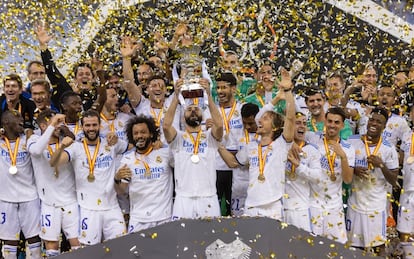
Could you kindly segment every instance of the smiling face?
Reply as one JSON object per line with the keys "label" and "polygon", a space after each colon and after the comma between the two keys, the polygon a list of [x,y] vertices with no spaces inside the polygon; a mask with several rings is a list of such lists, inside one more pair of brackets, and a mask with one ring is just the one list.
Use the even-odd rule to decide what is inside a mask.
{"label": "smiling face", "polygon": [[49,105],[50,101],[50,93],[48,92],[43,84],[33,84],[31,88],[32,97],[33,101],[38,109],[41,110],[43,110]]}
{"label": "smiling face", "polygon": [[302,142],[305,141],[305,134],[307,130],[307,123],[306,116],[302,115],[303,116],[298,116],[295,121],[295,125],[294,140]]}
{"label": "smiling face", "polygon": [[159,104],[164,102],[165,98],[166,90],[166,86],[164,80],[160,79],[154,79],[150,81],[147,88],[147,91],[151,104]]}
{"label": "smiling face", "polygon": [[326,131],[326,136],[331,139],[334,139],[338,137],[340,132],[343,128],[344,126],[344,122],[342,116],[338,114],[328,113],[326,117],[326,123],[325,121]]}
{"label": "smiling face", "polygon": [[99,122],[99,117],[95,116],[91,116],[89,117],[84,117],[82,120],[82,128],[85,135],[85,138],[89,141],[95,141],[99,136],[100,123]]}
{"label": "smiling face", "polygon": [[383,87],[379,90],[378,95],[378,99],[379,105],[380,107],[389,108],[394,104],[395,100],[395,95],[394,90],[390,87]]}
{"label": "smiling face", "polygon": [[234,94],[236,90],[236,86],[231,86],[230,83],[223,81],[218,81],[217,84],[217,90],[218,98],[220,106],[227,107],[228,107],[231,105],[232,105],[234,98]]}
{"label": "smiling face", "polygon": [[367,125],[367,134],[368,136],[373,138],[377,138],[381,136],[384,129],[385,129],[386,123],[386,119],[383,115],[376,113],[374,113],[370,115]]}
{"label": "smiling face", "polygon": [[152,143],[152,139],[153,135],[150,131],[146,123],[139,123],[132,126],[132,134],[134,143],[133,143],[138,151],[145,151]]}
{"label": "smiling face", "polygon": [[18,81],[14,80],[6,80],[4,83],[4,93],[6,97],[7,101],[16,101],[18,100],[21,93],[22,93],[22,89],[19,85]]}
{"label": "smiling face", "polygon": [[90,89],[92,84],[93,79],[93,75],[92,71],[89,67],[85,66],[79,66],[76,72],[75,78],[79,88],[84,89]]}
{"label": "smiling face", "polygon": [[105,103],[105,109],[110,112],[116,112],[118,107],[117,108],[118,100],[118,95],[115,89],[111,88],[110,88],[106,90],[107,94],[107,99]]}
{"label": "smiling face", "polygon": [[317,93],[313,95],[312,95],[307,98],[306,104],[309,110],[309,111],[312,115],[313,116],[318,116],[324,113],[324,111],[323,109],[325,101],[321,93]]}
{"label": "smiling face", "polygon": [[259,120],[258,122],[257,129],[257,133],[260,135],[266,135],[272,133],[272,131],[276,130],[273,124],[273,119],[274,119],[271,113],[269,112],[265,112]]}

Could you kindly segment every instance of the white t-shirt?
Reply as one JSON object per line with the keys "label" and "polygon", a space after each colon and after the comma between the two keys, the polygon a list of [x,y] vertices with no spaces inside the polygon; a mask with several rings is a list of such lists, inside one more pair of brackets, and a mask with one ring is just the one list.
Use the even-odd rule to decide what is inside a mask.
{"label": "white t-shirt", "polygon": [[[118,140],[117,144],[111,147],[108,146],[105,139],[100,138],[100,144],[98,154],[94,168],[95,181],[90,182],[86,179],[89,174],[89,165],[85,150],[82,142],[76,142],[64,150],[69,154],[70,163],[71,162],[75,171],[76,189],[78,202],[81,207],[92,210],[107,210],[115,208],[119,206],[116,197],[116,193],[114,188],[115,162],[115,156],[127,150],[127,143],[121,140]],[[96,145],[88,145],[90,155],[92,159],[95,151]]]}
{"label": "white t-shirt", "polygon": [[[380,168],[374,168],[373,172],[370,173],[370,180],[363,180],[362,178],[354,176],[352,184],[352,192],[348,200],[348,204],[352,209],[361,213],[368,213],[376,211],[380,212],[386,210],[387,198],[387,192],[391,186],[386,180]],[[395,149],[396,148],[384,139],[378,150],[377,156],[380,156],[387,168],[391,170],[398,169],[399,165],[398,160],[398,155]],[[354,136],[348,140],[355,149],[355,167],[361,167],[368,168],[367,155],[364,143],[359,136]],[[370,146],[369,149],[372,155],[376,146]]]}
{"label": "white t-shirt", "polygon": [[[43,134],[42,136],[33,135],[29,138],[27,146],[31,156],[35,177],[38,195],[42,202],[50,206],[62,207],[77,202],[75,187],[75,179],[72,165],[68,163],[58,167],[58,174],[56,178],[55,173],[55,168],[50,166],[49,162],[51,155],[47,147],[50,138],[56,128],[49,126]],[[53,153],[57,148],[56,144],[51,144],[50,147]]]}
{"label": "white t-shirt", "polygon": [[[152,109],[150,100],[142,96],[140,103],[134,108],[136,115],[145,115],[145,116],[154,118],[154,121],[157,122],[159,117],[160,127],[160,138],[162,142],[163,143],[167,143],[165,139],[162,127],[164,121],[164,117],[171,103],[172,99],[174,95],[170,95],[169,97],[165,99],[164,104],[162,109],[153,108]],[[179,129],[180,123],[180,109],[177,108],[174,116],[173,125],[172,125],[175,129]]]}
{"label": "white t-shirt", "polygon": [[111,127],[113,127],[116,134],[119,138],[125,141],[128,141],[125,127],[128,120],[134,116],[125,113],[119,112],[118,114],[117,112],[115,119],[113,120],[106,120],[101,117],[100,122],[101,120],[100,127],[100,136],[105,137],[110,131],[111,133]]}
{"label": "white t-shirt", "polygon": [[[191,156],[193,155],[194,145],[192,142],[188,132],[178,131],[176,136],[170,145],[174,158],[175,164],[174,168],[175,178],[175,190],[177,196],[190,197],[210,197],[217,194],[216,187],[216,166],[215,164],[218,147],[218,143],[211,133],[211,130],[201,132],[198,154],[200,161],[194,164],[191,160]],[[196,141],[197,133],[193,133],[194,140]]]}
{"label": "white t-shirt", "polygon": [[[148,155],[143,156],[133,150],[124,154],[121,163],[121,167],[125,164],[129,167],[132,172],[132,176],[129,185],[130,209],[130,217],[140,222],[150,222],[159,221],[171,218],[172,212],[172,202],[173,188],[172,171],[170,165],[171,155],[167,146],[156,150],[152,150]],[[150,174],[147,173],[144,162],[150,167]]]}
{"label": "white t-shirt", "polygon": [[[314,182],[318,180],[322,170],[320,163],[320,158],[321,154],[317,147],[317,146],[308,143],[302,147],[302,154],[300,161],[300,165],[295,169],[296,179],[293,180],[286,176],[286,180],[285,191],[286,193],[284,201],[284,208],[288,210],[304,210],[309,208],[310,202],[310,186],[309,182],[312,181]],[[291,162],[287,161],[285,171],[291,172],[292,166]]]}
{"label": "white t-shirt", "polygon": [[[325,209],[342,208],[342,178],[341,159],[337,156],[334,161],[334,171],[336,179],[334,182],[330,178],[331,173],[328,160],[326,154],[324,143],[324,136],[321,134],[307,134],[307,137],[310,143],[317,145],[321,155],[320,162],[322,171],[319,180],[315,182],[310,182],[311,186],[311,207]],[[350,143],[340,139],[340,145],[346,154],[349,166],[354,168],[355,162],[355,150]]]}
{"label": "white t-shirt", "polygon": [[[243,104],[235,101],[236,105],[233,114],[230,114],[233,106],[224,108],[224,112],[225,116],[223,116],[223,111],[219,105],[216,107],[218,108],[223,120],[223,134],[222,143],[226,148],[228,150],[233,151],[237,151],[239,136],[243,134],[244,129],[243,128],[243,124],[241,114],[241,108]],[[217,153],[216,162],[216,170],[233,170],[229,168],[222,158],[219,153]],[[229,133],[226,132],[226,127],[225,125],[226,121],[226,117],[228,121]]]}
{"label": "white t-shirt", "polygon": [[[411,131],[406,120],[406,119],[401,116],[391,113],[391,116],[388,118],[387,123],[382,135],[384,140],[388,141],[390,143],[395,146],[397,145],[398,140],[403,138],[403,137],[406,133]],[[364,129],[360,131],[360,135],[366,134],[367,130],[367,124],[366,124]]]}
{"label": "white t-shirt", "polygon": [[403,188],[406,192],[410,191],[414,191],[414,162],[408,163],[407,160],[410,156],[412,156],[410,152],[411,148],[413,131],[408,131],[403,137],[402,142],[400,147],[403,152],[404,152],[404,157],[402,173],[403,173]]}
{"label": "white t-shirt", "polygon": [[[8,172],[11,165],[10,153],[4,140],[5,139],[0,139],[0,150],[1,154],[0,163],[0,168],[2,168],[2,172],[0,174],[0,182],[2,186],[0,189],[0,200],[8,202],[25,202],[34,200],[38,198],[33,169],[30,155],[26,147],[26,139],[25,135],[21,135],[20,138],[16,161],[17,173],[13,175]],[[13,154],[16,142],[10,142],[12,152]]]}
{"label": "white t-shirt", "polygon": [[[247,191],[247,196],[245,204],[246,208],[269,204],[270,203],[282,199],[285,187],[285,165],[287,161],[287,153],[291,146],[291,143],[287,143],[281,135],[269,145],[262,147],[262,158],[265,159],[264,172],[265,181],[261,182],[258,180],[259,172],[258,143],[257,141],[251,141],[246,148],[243,149],[236,154],[237,159],[241,165],[245,165],[249,164],[249,185]],[[267,152],[266,159],[265,156],[266,150]]]}

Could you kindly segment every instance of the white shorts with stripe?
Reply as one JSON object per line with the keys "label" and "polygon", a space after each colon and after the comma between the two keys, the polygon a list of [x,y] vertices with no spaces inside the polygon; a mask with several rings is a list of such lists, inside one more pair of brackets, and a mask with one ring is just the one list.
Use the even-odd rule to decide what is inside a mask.
{"label": "white shorts with stripe", "polygon": [[80,207],[80,235],[79,240],[81,244],[88,245],[92,245],[100,243],[100,242],[115,238],[126,234],[126,227],[123,215],[119,207],[109,210],[98,211],[94,210],[90,210]]}
{"label": "white shorts with stripe", "polygon": [[0,239],[5,240],[19,240],[20,232],[21,230],[27,239],[39,235],[40,229],[40,203],[39,198],[31,201],[15,203],[0,201]]}
{"label": "white shorts with stripe", "polygon": [[190,197],[176,196],[173,207],[173,214],[172,218],[175,220],[182,218],[192,218],[192,219],[208,217],[217,217],[221,216],[219,203],[217,195],[206,197]]}
{"label": "white shorts with stripe", "polygon": [[52,241],[59,241],[60,239],[61,229],[65,235],[68,239],[77,238],[79,235],[79,207],[77,203],[73,203],[62,207],[56,207],[41,203],[41,229],[40,236],[43,240]]}
{"label": "white shorts with stripe", "polygon": [[346,227],[348,234],[348,239],[351,246],[360,247],[374,247],[382,245],[386,242],[386,226],[387,214],[385,210],[383,211],[373,212],[369,214],[363,214],[356,211],[351,208],[353,207],[348,207],[347,214]]}

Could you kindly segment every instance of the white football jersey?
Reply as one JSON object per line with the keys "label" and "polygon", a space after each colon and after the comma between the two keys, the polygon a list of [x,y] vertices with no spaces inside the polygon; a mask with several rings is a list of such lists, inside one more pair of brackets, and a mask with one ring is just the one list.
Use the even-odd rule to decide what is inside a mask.
{"label": "white football jersey", "polygon": [[[170,166],[171,156],[168,147],[165,146],[156,150],[152,150],[147,156],[142,156],[134,150],[125,153],[121,161],[121,166],[127,165],[132,172],[132,176],[129,185],[130,211],[130,216],[133,221],[146,222],[152,222],[170,219],[172,214],[172,202],[173,188],[172,171]],[[145,165],[150,167],[148,172]]]}
{"label": "white football jersey", "polygon": [[[79,141],[72,144],[72,145],[65,149],[69,156],[75,172],[76,188],[78,202],[80,206],[92,210],[108,210],[119,206],[116,197],[116,193],[114,187],[115,163],[115,157],[127,150],[127,143],[118,139],[117,144],[111,147],[107,145],[107,143],[105,139],[100,138],[100,143],[95,165],[93,169],[95,180],[90,183],[87,179],[90,167],[87,156],[82,142]],[[91,158],[92,158],[95,151],[96,145],[87,145]]]}
{"label": "white football jersey", "polygon": [[[55,144],[48,144],[50,138],[56,128],[49,126],[43,134],[42,136],[34,135],[31,136],[28,141],[28,151],[30,152],[34,171],[37,190],[39,197],[43,203],[49,205],[49,206],[60,207],[71,204],[76,203],[75,179],[72,165],[69,163],[62,165],[57,168],[51,167],[49,163],[51,156],[59,146]],[[52,154],[50,153],[49,148],[52,152]]]}

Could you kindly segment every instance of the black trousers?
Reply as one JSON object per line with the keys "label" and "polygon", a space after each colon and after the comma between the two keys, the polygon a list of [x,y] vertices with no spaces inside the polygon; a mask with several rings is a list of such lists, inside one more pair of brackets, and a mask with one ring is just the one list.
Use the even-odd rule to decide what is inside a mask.
{"label": "black trousers", "polygon": [[229,170],[216,170],[217,176],[216,186],[217,190],[217,195],[221,206],[222,199],[225,198],[225,210],[224,212],[223,208],[221,212],[222,216],[227,216],[231,215],[231,207],[232,179],[233,171]]}

